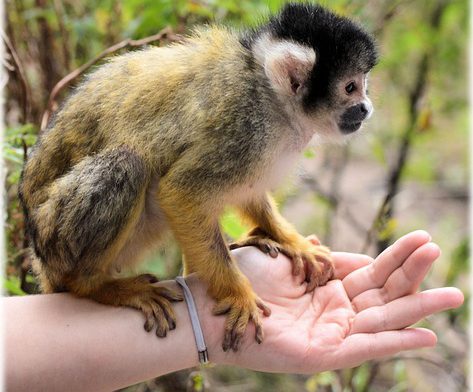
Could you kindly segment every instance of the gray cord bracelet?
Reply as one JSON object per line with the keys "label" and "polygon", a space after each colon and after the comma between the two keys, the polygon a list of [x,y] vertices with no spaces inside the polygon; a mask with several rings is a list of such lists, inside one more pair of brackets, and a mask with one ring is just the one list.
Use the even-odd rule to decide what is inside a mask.
{"label": "gray cord bracelet", "polygon": [[183,276],[179,276],[174,279],[182,287],[188,310],[191,321],[192,327],[194,333],[200,364],[204,365],[208,365],[209,363],[208,353],[203,334],[198,315],[194,300],[191,292]]}

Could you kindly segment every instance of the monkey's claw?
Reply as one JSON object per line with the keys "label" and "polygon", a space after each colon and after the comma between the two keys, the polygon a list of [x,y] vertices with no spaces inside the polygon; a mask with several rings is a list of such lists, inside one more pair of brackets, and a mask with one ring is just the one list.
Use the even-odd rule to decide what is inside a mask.
{"label": "monkey's claw", "polygon": [[298,260],[302,259],[305,273],[305,280],[307,283],[306,292],[311,292],[317,287],[325,285],[333,276],[334,270],[332,261],[330,251],[327,247],[319,245],[312,245],[306,250],[298,252]]}
{"label": "monkey's claw", "polygon": [[270,308],[266,306],[262,300],[255,296],[250,296],[242,295],[240,296],[230,296],[218,301],[213,310],[214,315],[227,314],[223,343],[222,348],[225,352],[231,349],[236,352],[240,347],[244,333],[249,322],[253,321],[255,328],[255,339],[259,345],[264,339],[261,319],[258,308],[262,311],[264,316],[269,316],[271,312]]}
{"label": "monkey's claw", "polygon": [[234,242],[229,245],[230,250],[236,249],[241,247],[252,246],[258,247],[263,253],[269,254],[272,258],[276,258],[281,250],[279,243],[278,243],[267,237],[258,235],[249,235],[249,236],[239,241]]}
{"label": "monkey's claw", "polygon": [[182,301],[183,299],[181,294],[163,287],[151,287],[153,288],[143,295],[140,301],[140,310],[144,313],[146,320],[144,328],[148,333],[156,327],[156,335],[159,337],[164,337],[167,335],[167,331],[175,329],[176,325],[176,318],[171,303],[175,301]]}
{"label": "monkey's claw", "polygon": [[146,320],[144,325],[144,329],[149,332],[155,328],[157,337],[166,337],[167,331],[175,329],[176,325],[176,317],[171,302],[180,301],[184,300],[182,294],[161,286],[153,286],[151,283],[157,282],[157,278],[149,274],[144,274],[136,277],[134,283],[135,294],[125,299],[123,304],[134,307],[142,311]]}
{"label": "monkey's claw", "polygon": [[320,245],[315,245],[309,242],[304,242],[296,246],[286,245],[280,245],[280,252],[282,253],[292,260],[292,270],[294,277],[304,272],[305,278],[305,282],[307,282],[306,292],[311,292],[317,287],[325,285],[333,276],[334,271],[330,251],[327,247]]}

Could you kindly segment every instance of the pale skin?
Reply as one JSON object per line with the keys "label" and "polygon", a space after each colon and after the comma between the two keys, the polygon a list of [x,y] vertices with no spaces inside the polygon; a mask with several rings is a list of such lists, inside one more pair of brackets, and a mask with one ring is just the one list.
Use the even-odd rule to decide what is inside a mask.
{"label": "pale skin", "polygon": [[[250,325],[238,352],[223,352],[221,348],[225,318],[211,315],[214,303],[207,295],[205,286],[193,275],[186,278],[196,301],[211,361],[218,364],[228,364],[267,372],[314,373],[326,370],[351,367],[371,359],[394,355],[400,351],[435,346],[436,333],[422,328],[408,328],[413,324],[431,314],[462,305],[463,294],[456,288],[440,288],[418,292],[419,286],[433,262],[439,257],[440,251],[426,232],[418,231],[404,236],[374,260],[364,255],[334,252],[335,278],[312,293],[306,293],[302,276],[292,276],[290,260],[281,255],[274,259],[251,247],[238,249],[232,252],[241,269],[249,278],[255,291],[271,309],[272,315],[263,319],[265,339],[260,346],[253,340],[254,328]],[[89,300],[78,299],[67,294],[4,298],[6,326],[6,385],[8,391],[65,391],[109,391],[161,375],[198,365],[198,360],[187,310],[184,303],[176,303],[177,328],[162,339],[137,327],[143,323],[142,314],[133,309],[105,306]],[[157,283],[177,289],[175,281]]]}

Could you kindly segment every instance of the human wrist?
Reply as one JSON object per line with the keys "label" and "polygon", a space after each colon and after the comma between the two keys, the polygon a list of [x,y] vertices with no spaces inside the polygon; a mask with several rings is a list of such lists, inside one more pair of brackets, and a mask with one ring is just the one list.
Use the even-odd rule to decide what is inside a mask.
{"label": "human wrist", "polygon": [[[198,278],[196,274],[191,274],[185,277],[186,283],[192,294],[196,307],[208,353],[209,361],[214,364],[224,364],[224,353],[221,347],[223,339],[224,326],[225,318],[213,315],[212,310],[215,302],[207,293],[207,287],[203,281]],[[189,330],[189,335],[192,335],[192,343],[195,350],[195,366],[199,365],[197,348],[195,343],[194,332],[191,325],[191,321],[187,305],[184,300],[182,303],[175,303],[174,307],[178,316],[176,329],[184,328]],[[179,292],[183,290],[175,280],[160,281],[158,284]],[[182,307],[186,310],[182,312],[179,311]],[[182,314],[182,317],[178,317]]]}
{"label": "human wrist", "polygon": [[230,350],[224,353],[222,346],[224,337],[226,317],[221,315],[217,316],[213,314],[213,309],[216,303],[207,292],[207,286],[196,274],[192,274],[186,277],[186,282],[193,295],[203,332],[208,351],[209,360],[212,364],[221,365],[243,366],[244,367],[248,366],[247,357],[248,350],[252,352],[258,344],[255,339],[255,328],[251,322],[245,332],[244,343],[237,352]]}
{"label": "human wrist", "polygon": [[207,286],[202,280],[198,278],[196,274],[192,274],[187,276],[186,277],[186,282],[192,293],[196,306],[199,318],[208,352],[209,361],[214,364],[224,364],[224,355],[221,345],[223,338],[224,326],[225,318],[216,316],[212,312],[215,302],[207,293]]}

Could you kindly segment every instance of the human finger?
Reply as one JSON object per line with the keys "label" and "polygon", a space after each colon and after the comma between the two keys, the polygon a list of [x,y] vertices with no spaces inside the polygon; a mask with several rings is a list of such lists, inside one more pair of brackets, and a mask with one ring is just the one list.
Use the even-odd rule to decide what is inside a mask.
{"label": "human finger", "polygon": [[453,288],[438,288],[414,294],[397,299],[382,306],[377,306],[366,309],[356,314],[352,323],[350,334],[365,333],[374,333],[383,331],[401,329],[409,326],[434,313],[460,306],[463,302],[464,297],[460,290]]}
{"label": "human finger", "polygon": [[432,264],[440,256],[440,249],[435,243],[427,243],[415,250],[400,267],[393,272],[388,278],[383,287],[369,290],[363,292],[352,299],[352,305],[358,311],[371,307],[383,305],[397,298],[416,292],[426,275]]}
{"label": "human finger", "polygon": [[431,237],[426,231],[419,230],[410,233],[402,237],[380,254],[370,266],[362,269],[357,270],[347,276],[343,282],[348,295],[351,299],[363,292],[372,289],[382,287],[388,278],[398,267],[402,265],[411,254],[419,247],[430,241]]}
{"label": "human finger", "polygon": [[348,275],[354,271],[367,266],[374,262],[374,259],[369,256],[363,254],[359,254],[344,252],[333,252],[331,253],[334,266],[334,279],[344,279]]}
{"label": "human finger", "polygon": [[353,367],[358,365],[365,361],[394,355],[399,352],[409,350],[435,346],[437,340],[436,336],[432,331],[422,328],[411,328],[407,329],[392,331],[386,331],[375,333],[360,333],[348,336],[344,341],[339,351],[339,361],[334,368],[347,367]]}

